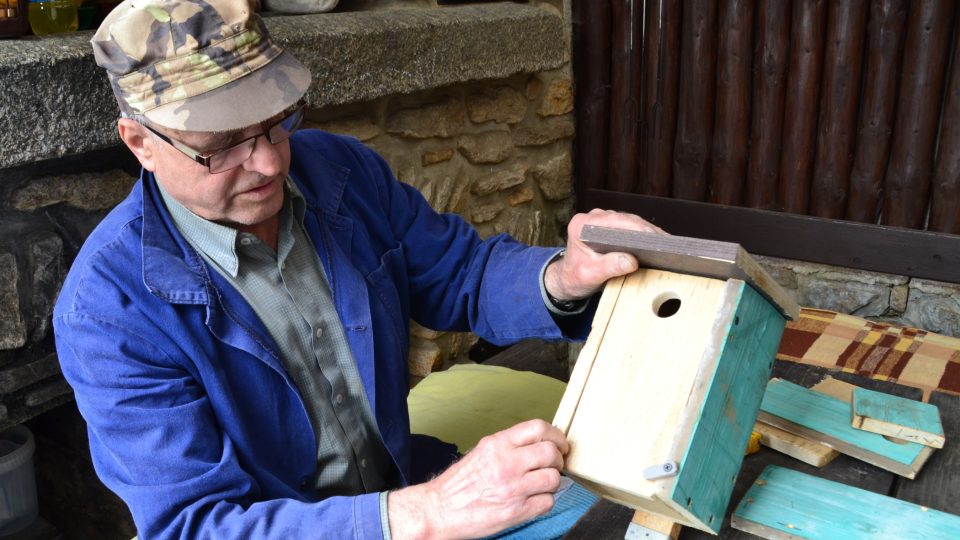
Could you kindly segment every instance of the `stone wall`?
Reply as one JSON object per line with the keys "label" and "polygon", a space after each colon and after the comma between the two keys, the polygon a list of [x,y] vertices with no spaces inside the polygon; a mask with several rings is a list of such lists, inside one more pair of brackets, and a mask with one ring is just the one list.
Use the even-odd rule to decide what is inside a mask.
{"label": "stone wall", "polygon": [[[472,223],[484,238],[504,232],[525,243],[537,245],[558,245],[573,206],[570,146],[573,131],[571,83],[566,68],[530,75],[519,75],[506,79],[465,84],[410,95],[387,98],[373,102],[311,111],[307,124],[356,137],[383,155],[399,179],[418,188],[436,211],[457,213]],[[442,333],[414,325],[411,338],[411,373],[420,377],[464,356],[478,338],[470,334]]]}
{"label": "stone wall", "polygon": [[769,257],[758,257],[759,262],[791,293],[800,305],[831,310],[872,320],[913,327],[949,336],[960,337],[960,285],[895,275],[864,271]]}

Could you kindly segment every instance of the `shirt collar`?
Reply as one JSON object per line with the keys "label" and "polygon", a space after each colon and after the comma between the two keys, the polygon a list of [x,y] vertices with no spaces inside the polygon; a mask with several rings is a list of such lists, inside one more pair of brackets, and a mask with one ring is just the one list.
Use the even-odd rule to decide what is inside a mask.
{"label": "shirt collar", "polygon": [[[190,211],[172,196],[157,182],[158,189],[174,223],[190,244],[234,278],[238,275],[240,262],[237,251],[239,233],[236,229],[207,220]],[[305,200],[298,188],[288,177],[285,183],[285,201],[280,213],[289,215],[292,209],[293,215],[302,226],[305,213]],[[289,220],[282,219],[281,224],[285,221],[289,224]]]}

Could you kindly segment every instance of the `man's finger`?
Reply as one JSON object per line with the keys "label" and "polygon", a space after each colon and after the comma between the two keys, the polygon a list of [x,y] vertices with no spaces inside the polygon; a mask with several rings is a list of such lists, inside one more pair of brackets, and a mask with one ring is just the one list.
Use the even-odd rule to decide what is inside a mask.
{"label": "man's finger", "polygon": [[542,420],[537,419],[524,422],[516,425],[501,432],[508,442],[516,447],[525,446],[539,442],[546,441],[554,443],[562,454],[566,454],[569,448],[565,435],[560,430],[548,423]]}
{"label": "man's finger", "polygon": [[553,468],[558,470],[563,468],[564,462],[563,456],[558,448],[553,442],[547,441],[543,441],[521,447],[517,449],[517,454],[518,464],[526,470],[530,471],[545,468]]}

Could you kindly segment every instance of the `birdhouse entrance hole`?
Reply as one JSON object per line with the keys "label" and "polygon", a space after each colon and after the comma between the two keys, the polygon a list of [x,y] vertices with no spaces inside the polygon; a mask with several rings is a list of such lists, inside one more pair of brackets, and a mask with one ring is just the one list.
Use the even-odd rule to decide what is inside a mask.
{"label": "birdhouse entrance hole", "polygon": [[656,315],[661,318],[667,318],[676,314],[679,310],[681,306],[681,301],[676,293],[669,292],[658,295],[654,300],[653,305],[653,310]]}

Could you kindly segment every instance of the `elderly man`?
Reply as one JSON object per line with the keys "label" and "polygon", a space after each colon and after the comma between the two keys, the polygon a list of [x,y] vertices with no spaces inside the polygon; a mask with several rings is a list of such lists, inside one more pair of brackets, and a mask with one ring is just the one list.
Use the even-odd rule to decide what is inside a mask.
{"label": "elderly man", "polygon": [[584,223],[656,230],[638,217],[598,211],[572,219],[567,250],[526,247],[503,235],[484,241],[459,217],[434,213],[417,191],[395,180],[383,159],[353,139],[299,128],[311,73],[274,43],[245,0],[127,0],[114,9],[92,40],[98,64],[105,68],[120,106],[119,135],[144,167],[140,181],[89,237],[64,283],[54,317],[59,358],[86,422],[95,466],[102,481],[126,501],[144,538],[473,537],[490,535],[550,511],[567,447],[563,433],[544,422],[528,422],[488,437],[451,467],[454,452],[438,441],[410,436],[406,404],[409,318],[436,329],[471,330],[498,344],[530,337],[584,337],[591,316],[586,301],[608,278],[635,270],[637,261],[624,254],[597,255],[577,240]]}

